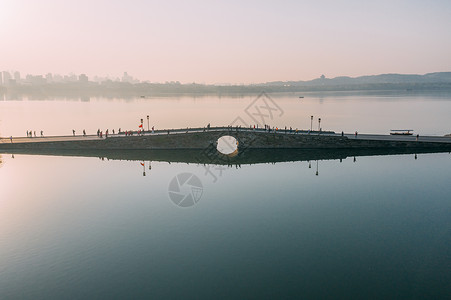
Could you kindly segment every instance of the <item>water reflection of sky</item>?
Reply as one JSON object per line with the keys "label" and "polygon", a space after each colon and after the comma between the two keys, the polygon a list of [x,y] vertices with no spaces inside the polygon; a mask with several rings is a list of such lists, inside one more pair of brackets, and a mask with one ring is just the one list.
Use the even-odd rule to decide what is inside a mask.
{"label": "water reflection of sky", "polygon": [[[39,298],[44,295],[58,297],[70,291],[79,296],[86,295],[116,296],[163,295],[198,294],[206,297],[219,291],[232,296],[243,281],[260,296],[278,287],[283,295],[303,291],[312,296],[324,296],[323,282],[339,287],[337,292],[394,292],[400,289],[409,295],[440,294],[446,292],[446,286],[440,284],[447,274],[446,259],[450,244],[449,236],[451,204],[449,200],[451,155],[444,154],[407,155],[361,157],[322,161],[300,162],[248,165],[226,168],[215,183],[202,166],[195,164],[156,162],[144,162],[144,169],[140,161],[120,161],[95,158],[3,155],[4,165],[0,171],[0,251],[1,274],[0,295],[17,295],[18,291],[31,298]],[[171,201],[168,195],[169,182],[183,172],[195,174],[202,182],[203,191],[201,200],[192,207],[180,208]],[[191,278],[190,284],[174,283],[170,277]]]}
{"label": "water reflection of sky", "polygon": [[[147,130],[147,115],[149,115],[149,125],[158,129],[169,128],[203,127],[209,123],[213,126],[229,124],[239,116],[250,124],[255,123],[245,114],[245,109],[258,95],[253,95],[240,98],[208,96],[196,98],[190,97],[135,99],[118,99],[92,98],[87,102],[78,100],[74,101],[64,100],[28,101],[0,101],[0,133],[5,136],[16,135],[25,136],[27,130],[39,131],[43,130],[45,135],[71,134],[73,129],[80,134],[84,128],[90,134],[94,134],[99,128],[104,131],[108,129],[137,130],[141,118],[144,119],[144,126]],[[295,128],[310,129],[310,116],[314,115],[313,128],[318,129],[318,118],[322,118],[321,127],[325,130],[330,130],[350,132],[358,131],[364,133],[389,133],[390,129],[413,129],[420,134],[434,134],[441,135],[449,133],[451,126],[448,114],[451,109],[451,98],[449,94],[438,93],[412,94],[407,93],[395,94],[324,93],[325,94],[306,94],[304,99],[299,99],[297,94],[269,95],[283,111],[282,117],[277,115],[267,120],[268,124],[282,128],[286,126]]]}

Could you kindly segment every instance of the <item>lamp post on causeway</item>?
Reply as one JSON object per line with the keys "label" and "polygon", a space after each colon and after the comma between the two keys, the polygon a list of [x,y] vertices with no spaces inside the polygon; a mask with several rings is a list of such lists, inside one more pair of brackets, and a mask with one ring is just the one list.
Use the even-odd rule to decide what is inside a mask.
{"label": "lamp post on causeway", "polygon": [[312,128],[313,116],[311,116],[311,126],[310,131],[312,131]]}
{"label": "lamp post on causeway", "polygon": [[149,115],[147,115],[148,131],[150,131],[149,120]]}
{"label": "lamp post on causeway", "polygon": [[321,129],[320,125],[321,121],[321,118],[318,118],[318,123],[319,121],[318,125],[319,123],[318,127],[318,131],[322,130]]}

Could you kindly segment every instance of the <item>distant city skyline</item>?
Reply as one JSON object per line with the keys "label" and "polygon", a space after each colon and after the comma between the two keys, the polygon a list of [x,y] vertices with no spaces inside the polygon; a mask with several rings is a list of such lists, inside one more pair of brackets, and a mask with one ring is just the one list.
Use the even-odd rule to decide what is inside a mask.
{"label": "distant city skyline", "polygon": [[178,81],[152,82],[147,80],[141,80],[125,72],[120,76],[110,77],[104,77],[95,75],[91,77],[84,73],[78,74],[71,73],[62,75],[60,74],[46,73],[45,75],[27,74],[23,77],[19,71],[0,71],[0,86],[7,87],[33,86],[35,85],[40,86],[50,84],[69,83],[78,83],[83,85],[88,84],[109,84],[109,82],[120,83],[128,83],[133,85],[141,83],[152,84],[187,85],[224,86],[288,86],[308,85],[313,86],[317,85],[322,86],[326,85],[341,86],[348,86],[353,85],[355,89],[358,84],[439,84],[441,88],[449,88],[444,86],[451,82],[451,72],[433,72],[425,74],[405,74],[393,73],[357,76],[356,77],[340,76],[329,78],[324,75],[308,80],[291,80],[283,81],[279,80],[249,84],[205,84],[197,82],[182,83]]}
{"label": "distant city skyline", "polygon": [[174,81],[213,84],[244,84],[283,81],[311,80],[324,74],[327,78],[395,73],[406,74],[420,74],[451,71],[451,2],[438,0],[426,1],[411,0],[366,2],[362,1],[223,1],[112,1],[0,0],[0,70],[19,70],[20,74],[86,74],[91,80],[94,76],[115,78],[122,77],[124,70],[143,81],[158,82]]}
{"label": "distant city skyline", "polygon": [[26,74],[25,76],[21,76],[21,72],[14,70],[0,70],[0,85],[4,85],[7,86],[12,84],[25,83],[36,83],[40,84],[45,83],[72,82],[89,82],[87,81],[96,82],[100,82],[109,80],[123,82],[133,83],[146,82],[146,81],[136,78],[125,72],[120,76],[110,76],[104,77],[95,75],[91,77],[84,73],[78,74],[71,73],[67,74],[56,74],[48,72],[44,74]]}

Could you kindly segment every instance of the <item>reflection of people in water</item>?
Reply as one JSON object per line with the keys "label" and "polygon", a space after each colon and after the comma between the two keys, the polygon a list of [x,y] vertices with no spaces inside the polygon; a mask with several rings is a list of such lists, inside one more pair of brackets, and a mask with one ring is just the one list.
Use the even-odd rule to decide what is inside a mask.
{"label": "reflection of people in water", "polygon": [[317,159],[316,164],[317,162],[316,167],[316,171],[315,175],[318,176],[319,174],[319,162]]}
{"label": "reflection of people in water", "polygon": [[145,164],[144,161],[139,164],[143,167],[143,176],[146,176],[145,168]]}

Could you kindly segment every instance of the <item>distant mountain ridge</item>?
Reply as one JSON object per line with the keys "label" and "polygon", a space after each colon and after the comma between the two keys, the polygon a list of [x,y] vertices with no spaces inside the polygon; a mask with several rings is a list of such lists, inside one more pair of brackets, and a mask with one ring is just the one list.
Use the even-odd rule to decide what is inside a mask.
{"label": "distant mountain ridge", "polygon": [[451,72],[436,72],[434,73],[428,73],[423,75],[411,74],[399,74],[393,73],[389,74],[371,75],[355,77],[341,76],[333,78],[327,78],[323,75],[319,78],[308,81],[277,81],[257,84],[263,86],[302,86],[306,87],[317,86],[338,86],[361,85],[400,84],[410,84],[451,83]]}

